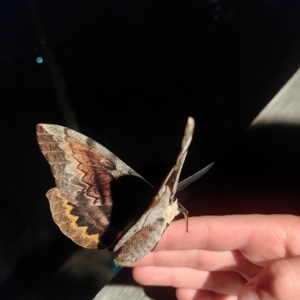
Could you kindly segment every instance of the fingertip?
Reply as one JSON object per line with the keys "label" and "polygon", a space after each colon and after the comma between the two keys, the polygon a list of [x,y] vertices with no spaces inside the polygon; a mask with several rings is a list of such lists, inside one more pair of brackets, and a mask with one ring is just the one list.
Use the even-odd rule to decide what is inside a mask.
{"label": "fingertip", "polygon": [[139,283],[143,285],[154,285],[161,286],[170,285],[169,282],[169,274],[170,270],[167,268],[162,268],[150,266],[147,266],[143,267],[137,267],[133,268],[132,273],[133,278]]}
{"label": "fingertip", "polygon": [[132,271],[132,275],[133,277],[136,282],[142,285],[146,285],[150,284],[148,282],[149,278],[148,277],[148,273],[145,269],[145,267],[133,267]]}

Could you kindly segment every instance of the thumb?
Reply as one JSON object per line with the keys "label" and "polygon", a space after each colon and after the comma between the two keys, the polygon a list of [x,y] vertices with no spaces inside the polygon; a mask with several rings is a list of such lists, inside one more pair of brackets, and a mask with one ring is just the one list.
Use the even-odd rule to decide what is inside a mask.
{"label": "thumb", "polygon": [[238,300],[289,300],[300,299],[300,257],[294,257],[296,258],[282,259],[274,261],[267,266],[263,268],[261,272],[255,277],[251,280],[243,287],[238,296]]}

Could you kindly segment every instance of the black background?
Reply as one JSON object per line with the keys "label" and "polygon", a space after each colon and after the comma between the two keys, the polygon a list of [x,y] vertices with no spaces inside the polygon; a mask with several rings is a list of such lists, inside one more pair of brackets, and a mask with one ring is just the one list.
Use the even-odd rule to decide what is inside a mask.
{"label": "black background", "polygon": [[[192,215],[236,213],[299,213],[299,130],[297,126],[289,127],[279,124],[250,131],[245,131],[254,118],[298,69],[300,60],[300,5],[298,1],[271,0],[251,1],[217,0],[203,1],[35,1],[41,25],[37,25],[29,8],[31,1],[2,1],[1,7],[0,57],[1,95],[1,134],[0,267],[0,299],[91,299],[101,285],[92,272],[85,276],[76,276],[76,263],[66,272],[57,271],[78,248],[60,233],[52,221],[45,192],[55,185],[50,170],[37,145],[34,126],[38,123],[52,123],[69,126],[61,110],[49,68],[55,66],[55,77],[66,84],[63,92],[76,116],[80,130],[109,149],[154,185],[158,185],[174,163],[178,152],[187,116],[193,116],[196,121],[196,130],[183,172],[182,178],[189,176],[212,161],[217,162],[211,172],[190,188],[190,195],[184,194],[185,204]],[[35,63],[36,56],[46,56],[37,33],[42,27],[46,41],[46,46],[54,60],[54,64],[46,60],[41,64]]]}

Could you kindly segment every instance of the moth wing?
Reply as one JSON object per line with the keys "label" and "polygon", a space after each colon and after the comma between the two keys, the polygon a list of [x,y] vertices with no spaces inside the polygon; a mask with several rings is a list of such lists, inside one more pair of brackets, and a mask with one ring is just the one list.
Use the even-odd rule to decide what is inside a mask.
{"label": "moth wing", "polygon": [[74,204],[87,205],[112,205],[110,186],[111,181],[125,175],[131,175],[143,178],[134,171],[111,152],[93,140],[71,129],[59,125],[41,124],[37,124],[37,138],[41,151],[50,165],[58,188],[62,196],[66,198],[70,202]]}
{"label": "moth wing", "polygon": [[115,260],[116,265],[126,266],[140,259],[153,249],[161,237],[161,236],[169,224],[179,212],[178,207],[177,200],[174,199],[178,184],[179,177],[187,152],[189,146],[191,142],[195,123],[193,118],[189,117],[187,122],[180,152],[175,165],[169,173],[161,186],[158,192],[153,199],[149,208],[136,223],[125,233],[114,247],[113,251],[119,251]]}
{"label": "moth wing", "polygon": [[[101,233],[107,228],[107,217],[104,211],[100,210],[98,206],[89,206],[85,207],[78,205],[74,205],[61,195],[60,191],[56,188],[52,188],[46,194],[49,201],[53,219],[63,233],[70,238],[77,244],[86,248],[102,248],[100,242]],[[85,220],[88,215],[89,220]]]}
{"label": "moth wing", "polygon": [[[48,192],[47,196],[50,202],[55,203],[52,207],[52,214],[62,215],[65,210],[64,219],[69,216],[80,232],[83,226],[87,235],[93,235],[97,230],[99,239],[97,248],[107,247],[121,235],[123,230],[131,226],[135,219],[135,213],[141,214],[145,208],[140,204],[144,196],[144,192],[151,190],[151,186],[138,174],[107,149],[91,139],[71,129],[59,125],[37,124],[37,138],[41,151],[50,165],[55,179],[57,188]],[[137,201],[133,203],[129,201],[128,208],[129,213],[120,220],[121,208],[128,197]],[[89,247],[87,243],[77,239],[76,242],[83,247]],[[73,239],[74,234],[69,234],[69,230],[62,230],[68,236]],[[113,200],[116,207],[113,209]],[[58,226],[63,227],[61,222]],[[137,211],[132,208],[136,207]]]}

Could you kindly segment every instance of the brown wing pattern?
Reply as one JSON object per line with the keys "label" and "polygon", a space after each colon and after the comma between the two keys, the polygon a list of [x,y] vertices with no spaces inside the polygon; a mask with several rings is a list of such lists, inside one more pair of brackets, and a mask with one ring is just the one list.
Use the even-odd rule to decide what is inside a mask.
{"label": "brown wing pattern", "polygon": [[[50,202],[52,212],[54,220],[63,232],[81,246],[89,248],[100,247],[107,247],[115,238],[114,236],[111,241],[108,237],[103,246],[99,241],[102,235],[109,227],[112,210],[112,182],[123,176],[128,175],[144,180],[135,172],[108,150],[91,139],[79,133],[65,127],[55,125],[37,124],[37,137],[40,148],[46,159],[50,164],[56,183],[57,188],[48,191],[47,196]],[[121,233],[117,232],[116,237]],[[110,227],[108,231],[113,231]]]}
{"label": "brown wing pattern", "polygon": [[121,161],[113,154],[103,147],[91,139],[68,128],[56,125],[37,124],[37,132],[38,142],[42,152],[49,163],[56,181],[56,185],[63,197],[73,204],[88,205],[111,205],[110,182],[120,176],[129,174],[140,177],[139,175]]}

